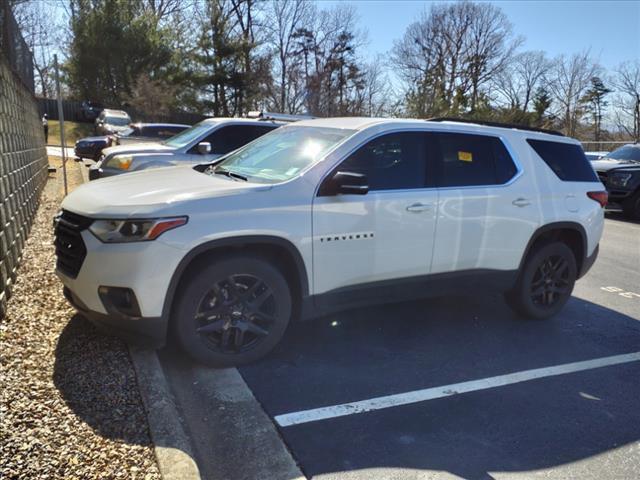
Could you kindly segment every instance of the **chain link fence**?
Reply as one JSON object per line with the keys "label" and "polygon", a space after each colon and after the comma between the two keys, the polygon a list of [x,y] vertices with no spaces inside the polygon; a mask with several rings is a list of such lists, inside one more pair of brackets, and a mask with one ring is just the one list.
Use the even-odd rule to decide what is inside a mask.
{"label": "chain link fence", "polygon": [[[8,9],[6,0],[0,0],[2,39],[0,54],[0,319],[4,316],[6,301],[10,294],[25,243],[37,209],[40,194],[48,176],[48,165],[43,130],[38,112],[38,108],[33,92],[33,68],[29,66],[31,56],[16,28],[15,20]],[[6,48],[7,41],[16,43]]]}

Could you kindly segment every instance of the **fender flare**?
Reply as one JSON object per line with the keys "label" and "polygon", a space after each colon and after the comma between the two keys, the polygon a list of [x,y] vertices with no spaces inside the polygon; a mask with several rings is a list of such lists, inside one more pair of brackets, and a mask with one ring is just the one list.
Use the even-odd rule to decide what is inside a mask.
{"label": "fender flare", "polygon": [[304,261],[301,254],[292,242],[281,237],[266,235],[249,235],[217,239],[200,244],[191,250],[181,259],[172,276],[164,299],[161,317],[164,325],[168,328],[172,305],[179,285],[184,273],[194,258],[201,254],[223,247],[241,247],[246,245],[259,244],[266,244],[285,249],[291,256],[295,264],[300,282],[300,290],[302,298],[308,297],[309,293],[309,279]]}
{"label": "fender flare", "polygon": [[[584,265],[587,257],[587,252],[588,244],[586,231],[582,225],[576,222],[562,221],[564,222],[556,222],[544,225],[535,230],[528,242],[520,262],[518,269],[521,273],[525,261],[529,254],[535,242],[544,234],[556,230],[572,230],[579,233],[582,243],[582,258],[576,259],[579,265]],[[580,271],[578,273],[580,276]]]}

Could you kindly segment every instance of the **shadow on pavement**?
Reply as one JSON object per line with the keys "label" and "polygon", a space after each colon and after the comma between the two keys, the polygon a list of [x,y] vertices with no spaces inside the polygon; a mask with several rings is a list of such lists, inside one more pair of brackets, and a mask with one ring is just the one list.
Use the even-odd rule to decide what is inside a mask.
{"label": "shadow on pavement", "polygon": [[146,416],[138,390],[136,378],[126,345],[117,338],[106,336],[99,332],[81,316],[76,314],[71,319],[60,335],[55,352],[54,383],[73,412],[101,436],[131,444],[151,445]]}
{"label": "shadow on pavement", "polygon": [[[306,324],[293,325],[283,342],[265,361],[242,368],[241,374],[270,416],[532,369],[640,351],[640,321],[601,306],[573,297],[563,311],[551,321],[535,322],[517,319],[498,297],[467,296],[390,305],[341,313]],[[372,412],[282,428],[281,433],[306,475],[342,476],[380,470],[390,477],[393,471],[401,469],[405,476],[412,470],[444,471],[472,479],[492,478],[489,472],[519,472],[562,467],[566,464],[605,454],[611,457],[586,467],[580,478],[603,478],[611,461],[615,462],[617,475],[634,477],[640,467],[640,459],[616,449],[640,441],[640,364],[636,362],[549,378]],[[572,471],[558,476],[574,476],[581,467],[574,465]]]}

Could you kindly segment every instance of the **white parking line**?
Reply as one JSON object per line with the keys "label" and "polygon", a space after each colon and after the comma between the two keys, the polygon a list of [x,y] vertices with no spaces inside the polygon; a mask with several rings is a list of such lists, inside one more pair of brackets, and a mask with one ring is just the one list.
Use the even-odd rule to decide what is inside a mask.
{"label": "white parking line", "polygon": [[275,421],[279,426],[284,427],[361,413],[404,405],[460,394],[504,386],[537,379],[632,362],[640,361],[640,351],[626,354],[606,357],[590,360],[518,372],[476,380],[379,397],[360,401],[284,414],[275,416]]}

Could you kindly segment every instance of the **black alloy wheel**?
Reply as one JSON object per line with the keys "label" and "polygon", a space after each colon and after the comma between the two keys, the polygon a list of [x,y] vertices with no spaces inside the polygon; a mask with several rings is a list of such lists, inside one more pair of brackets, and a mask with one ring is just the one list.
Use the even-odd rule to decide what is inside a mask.
{"label": "black alloy wheel", "polygon": [[267,353],[280,341],[289,323],[292,311],[292,298],[287,280],[277,267],[267,260],[256,256],[236,254],[225,257],[213,257],[200,266],[188,272],[181,285],[172,314],[172,322],[178,342],[184,351],[197,361],[208,365],[224,367],[245,364],[257,360]]}
{"label": "black alloy wheel", "polygon": [[557,241],[547,241],[536,246],[526,259],[515,286],[504,295],[508,305],[521,315],[527,318],[540,320],[550,318],[561,310],[570,297],[577,277],[577,269],[575,256],[572,250],[564,243]]}
{"label": "black alloy wheel", "polygon": [[273,290],[261,279],[251,275],[233,275],[215,283],[202,299],[195,315],[197,323],[196,331],[208,345],[211,349],[224,353],[237,353],[249,350],[267,337],[270,329],[275,320],[276,305]]}
{"label": "black alloy wheel", "polygon": [[569,264],[567,260],[561,256],[552,256],[543,260],[536,270],[530,288],[531,299],[534,304],[544,308],[550,308],[570,291],[572,287],[569,276]]}

